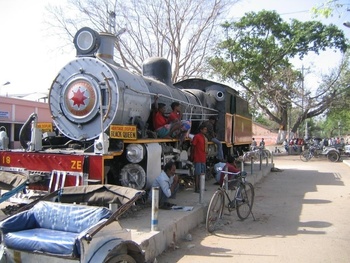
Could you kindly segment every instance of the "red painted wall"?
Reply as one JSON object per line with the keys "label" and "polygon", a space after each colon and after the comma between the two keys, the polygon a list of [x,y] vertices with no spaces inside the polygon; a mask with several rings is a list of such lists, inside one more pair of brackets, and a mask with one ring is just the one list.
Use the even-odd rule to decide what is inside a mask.
{"label": "red painted wall", "polygon": [[6,126],[8,130],[7,129],[8,136],[10,139],[10,148],[19,148],[21,144],[17,141],[14,141],[14,124],[23,124],[33,112],[37,113],[38,117],[38,122],[52,122],[51,116],[48,103],[39,102],[21,99],[9,97],[0,96],[0,126]]}
{"label": "red painted wall", "polygon": [[260,142],[263,137],[266,145],[275,145],[278,137],[278,133],[274,131],[272,131],[266,127],[264,126],[253,122],[252,133],[253,131],[253,136],[258,145],[259,145]]}

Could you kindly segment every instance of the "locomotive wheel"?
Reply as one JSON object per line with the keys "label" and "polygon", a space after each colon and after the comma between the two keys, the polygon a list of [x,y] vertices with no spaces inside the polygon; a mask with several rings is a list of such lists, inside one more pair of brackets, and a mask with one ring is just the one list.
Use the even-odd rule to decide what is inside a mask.
{"label": "locomotive wheel", "polygon": [[106,263],[136,263],[135,259],[130,256],[126,254],[121,254],[123,255],[115,255],[111,257],[106,258],[103,262]]}
{"label": "locomotive wheel", "polygon": [[328,160],[332,162],[337,162],[339,160],[340,156],[338,152],[334,151],[329,151],[327,155]]}
{"label": "locomotive wheel", "polygon": [[121,182],[122,186],[130,187],[132,188],[142,190],[146,183],[146,173],[142,167],[138,164],[126,164],[122,169],[120,173]]}

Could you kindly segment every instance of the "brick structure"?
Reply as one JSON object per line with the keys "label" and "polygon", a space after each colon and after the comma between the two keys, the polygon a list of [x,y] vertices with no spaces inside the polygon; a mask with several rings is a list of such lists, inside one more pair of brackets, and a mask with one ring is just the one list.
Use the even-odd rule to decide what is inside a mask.
{"label": "brick structure", "polygon": [[258,146],[262,138],[264,138],[265,144],[266,145],[275,145],[278,137],[278,132],[277,132],[273,130],[269,129],[269,127],[253,122],[252,131],[253,135]]}
{"label": "brick structure", "polygon": [[33,101],[28,100],[9,97],[0,96],[0,126],[5,128],[10,141],[9,148],[11,149],[20,148],[19,136],[19,132],[22,126],[33,112],[37,113],[39,122],[52,123],[52,121],[48,103]]}

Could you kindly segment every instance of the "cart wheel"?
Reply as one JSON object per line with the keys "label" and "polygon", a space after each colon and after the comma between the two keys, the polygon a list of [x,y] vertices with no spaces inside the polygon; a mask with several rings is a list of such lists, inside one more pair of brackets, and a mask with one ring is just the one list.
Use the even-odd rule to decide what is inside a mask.
{"label": "cart wheel", "polygon": [[126,254],[122,254],[120,255],[114,255],[105,259],[103,262],[106,263],[136,263],[135,259],[130,256]]}
{"label": "cart wheel", "polygon": [[329,151],[327,155],[328,160],[332,162],[336,162],[338,161],[340,157],[339,153],[333,150],[334,151]]}

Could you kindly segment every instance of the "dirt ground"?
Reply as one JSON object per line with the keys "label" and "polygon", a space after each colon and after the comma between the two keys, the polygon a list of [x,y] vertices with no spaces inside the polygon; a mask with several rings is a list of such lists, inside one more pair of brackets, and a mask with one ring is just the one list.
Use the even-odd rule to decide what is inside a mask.
{"label": "dirt ground", "polygon": [[217,263],[232,262],[316,262],[350,262],[350,228],[349,224],[350,212],[350,167],[343,163],[332,163],[325,159],[314,159],[306,163],[300,161],[299,156],[279,156],[274,158],[275,166],[284,171],[271,173],[255,186],[255,200],[253,210],[256,221],[251,217],[244,221],[240,221],[234,211],[229,215],[227,211],[213,234],[207,233],[204,223],[187,235],[187,240],[179,240],[175,248],[169,249],[161,255],[157,257],[156,262],[161,263],[213,262]]}

